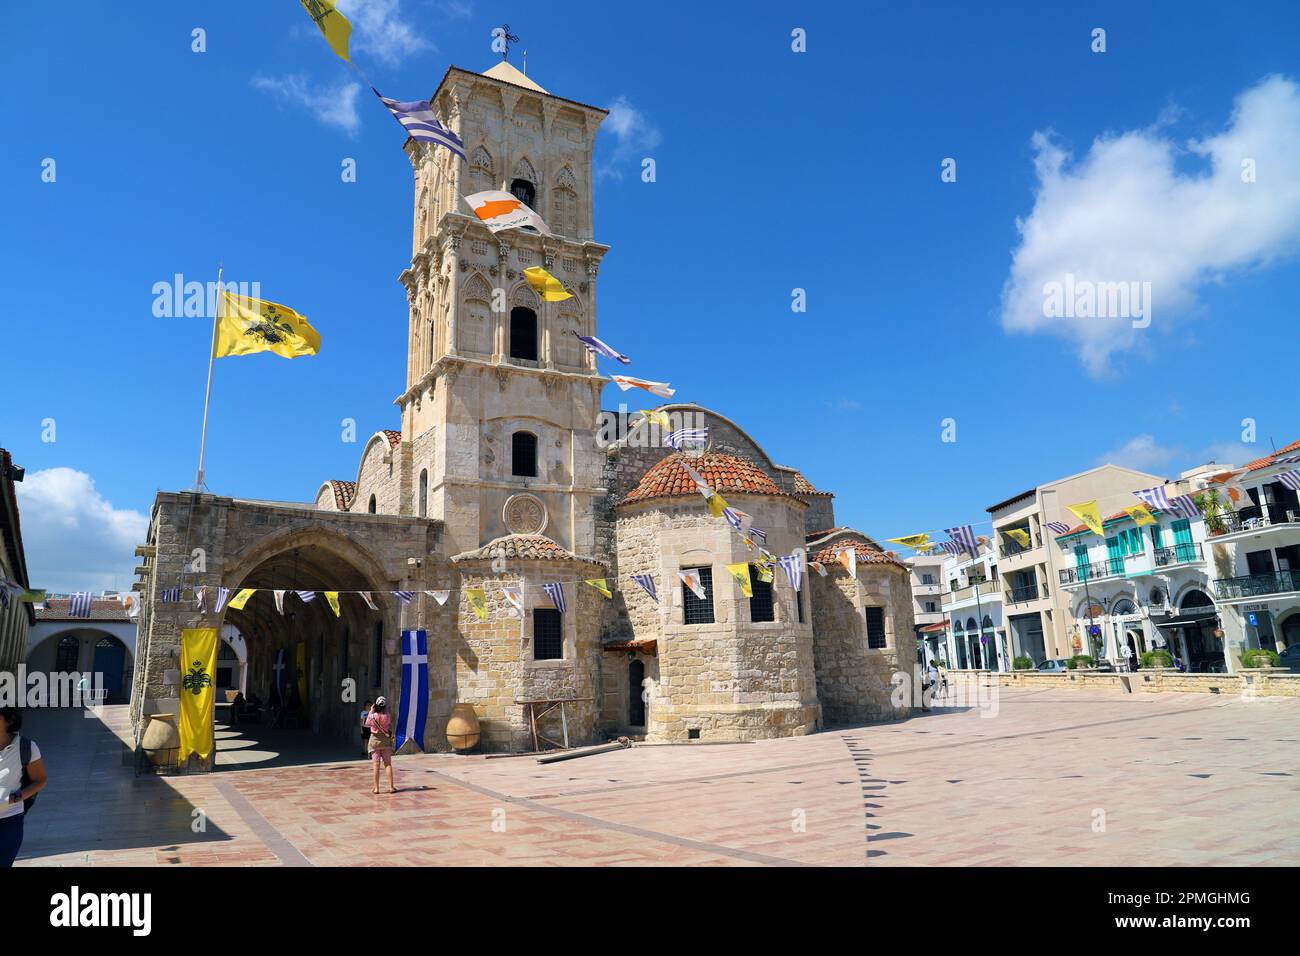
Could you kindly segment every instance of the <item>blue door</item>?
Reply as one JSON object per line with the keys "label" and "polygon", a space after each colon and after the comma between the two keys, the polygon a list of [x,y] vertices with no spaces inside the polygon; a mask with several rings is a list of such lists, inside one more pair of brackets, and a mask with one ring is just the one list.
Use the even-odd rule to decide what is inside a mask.
{"label": "blue door", "polygon": [[96,644],[92,669],[94,673],[102,675],[102,687],[106,692],[106,702],[111,703],[121,702],[124,667],[125,649],[121,642],[111,637],[104,637]]}

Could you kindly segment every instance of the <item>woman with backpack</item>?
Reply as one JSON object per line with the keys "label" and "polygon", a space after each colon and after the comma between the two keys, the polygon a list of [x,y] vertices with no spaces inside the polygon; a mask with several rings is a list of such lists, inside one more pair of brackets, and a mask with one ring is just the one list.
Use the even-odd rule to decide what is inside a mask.
{"label": "woman with backpack", "polygon": [[19,734],[22,724],[21,712],[16,708],[4,707],[0,709],[0,868],[11,868],[22,845],[25,814],[31,807],[37,793],[46,786],[48,779],[38,746]]}
{"label": "woman with backpack", "polygon": [[374,769],[372,793],[379,793],[380,771],[381,762],[388,770],[389,791],[395,794],[394,773],[392,766],[392,757],[395,741],[392,729],[392,718],[387,712],[387,700],[381,696],[376,699],[366,720],[366,725],[371,732],[367,744]]}

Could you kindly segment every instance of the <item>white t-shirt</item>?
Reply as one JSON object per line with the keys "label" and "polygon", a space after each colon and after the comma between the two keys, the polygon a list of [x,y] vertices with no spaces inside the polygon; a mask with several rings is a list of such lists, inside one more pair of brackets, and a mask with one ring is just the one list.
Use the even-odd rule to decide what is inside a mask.
{"label": "white t-shirt", "polygon": [[[0,819],[21,815],[24,811],[22,802],[10,804],[8,800],[10,794],[22,789],[22,766],[20,750],[20,734],[15,734],[9,746],[0,751]],[[31,742],[31,763],[41,759],[40,749],[35,742]]]}

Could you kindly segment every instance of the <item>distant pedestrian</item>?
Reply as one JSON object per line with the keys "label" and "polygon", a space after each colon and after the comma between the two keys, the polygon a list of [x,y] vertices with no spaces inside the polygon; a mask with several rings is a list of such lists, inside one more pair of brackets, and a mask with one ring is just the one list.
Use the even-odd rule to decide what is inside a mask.
{"label": "distant pedestrian", "polygon": [[933,658],[927,666],[925,677],[925,689],[929,691],[929,696],[933,697],[937,692],[939,680],[939,671]]}
{"label": "distant pedestrian", "polygon": [[946,665],[942,661],[938,661],[936,666],[938,686],[938,696],[943,697],[947,695],[949,690],[948,673]]}
{"label": "distant pedestrian", "polygon": [[43,789],[48,781],[40,750],[36,743],[21,736],[22,716],[18,708],[4,707],[0,709],[0,868],[11,868],[23,842],[25,815],[36,794]]}
{"label": "distant pedestrian", "polygon": [[363,742],[363,759],[369,759],[369,749],[368,745],[371,735],[371,731],[368,725],[368,721],[371,711],[373,702],[367,698],[364,704],[361,714],[361,734]]}
{"label": "distant pedestrian", "polygon": [[388,777],[390,792],[395,793],[394,772],[392,766],[392,757],[395,741],[392,731],[391,717],[387,712],[387,700],[381,696],[374,703],[367,720],[367,726],[371,732],[368,742],[368,748],[374,769],[372,793],[379,793],[380,770],[381,762],[388,770]]}

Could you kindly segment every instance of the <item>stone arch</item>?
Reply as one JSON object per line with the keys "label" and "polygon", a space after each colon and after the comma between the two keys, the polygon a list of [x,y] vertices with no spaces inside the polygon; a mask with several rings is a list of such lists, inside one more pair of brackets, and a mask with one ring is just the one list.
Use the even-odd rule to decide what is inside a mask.
{"label": "stone arch", "polygon": [[541,182],[535,168],[529,159],[525,156],[520,158],[516,164],[509,185],[508,191],[526,205],[535,210],[539,210],[541,206]]}
{"label": "stone arch", "polygon": [[1216,606],[1206,591],[1203,585],[1193,583],[1180,589],[1175,604],[1180,612],[1191,608],[1208,607]]}
{"label": "stone arch", "polygon": [[547,221],[553,232],[563,236],[576,237],[578,233],[580,208],[576,180],[568,165],[561,168],[555,179],[551,194],[551,203]]}
{"label": "stone arch", "polygon": [[456,326],[457,348],[461,351],[482,355],[492,353],[492,342],[493,320],[492,309],[493,287],[481,274],[476,272],[465,283],[462,294],[462,305]]}
{"label": "stone arch", "polygon": [[232,555],[226,566],[224,577],[233,595],[241,587],[255,585],[244,585],[244,580],[252,571],[278,556],[306,548],[315,548],[336,559],[354,566],[370,590],[383,590],[392,583],[379,560],[353,538],[342,533],[325,527],[312,526],[287,529],[267,535]]}

